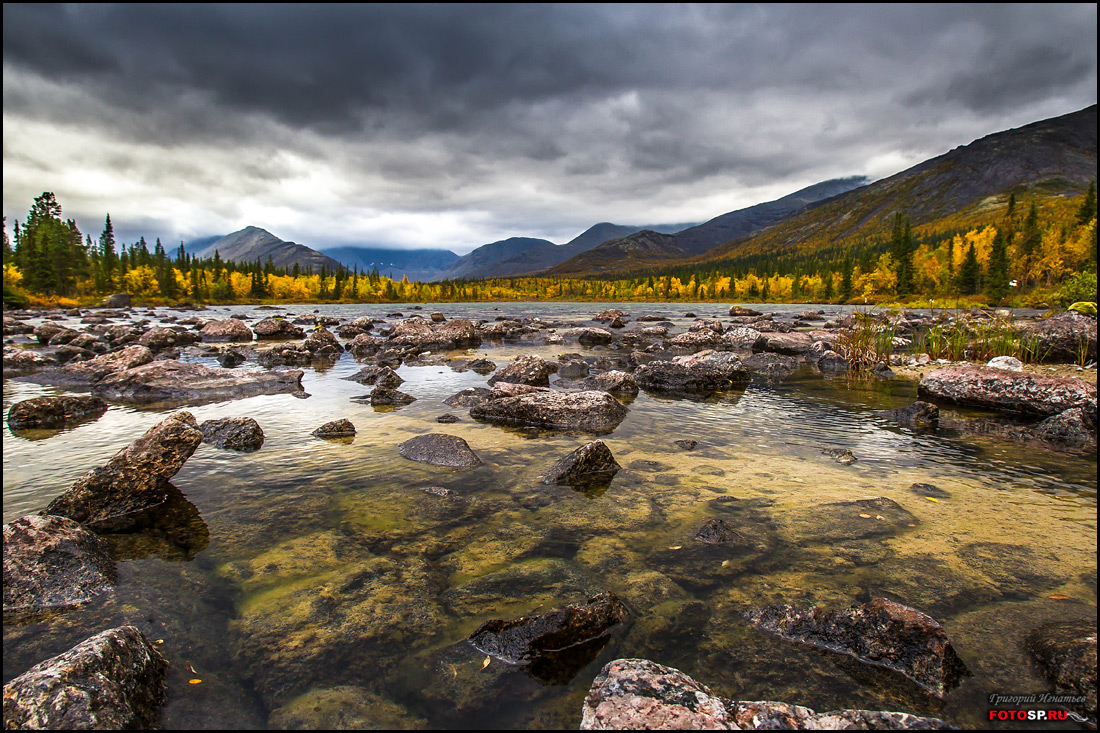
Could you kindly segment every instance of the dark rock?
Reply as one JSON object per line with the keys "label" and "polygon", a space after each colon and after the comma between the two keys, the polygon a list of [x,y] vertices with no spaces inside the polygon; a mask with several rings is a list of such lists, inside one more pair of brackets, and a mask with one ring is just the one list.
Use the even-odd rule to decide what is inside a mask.
{"label": "dark rock", "polygon": [[698,531],[696,532],[695,539],[701,542],[712,544],[721,544],[738,541],[743,539],[743,535],[734,528],[731,524],[720,518],[716,519],[712,518],[705,521]]}
{"label": "dark rock", "polygon": [[916,401],[907,407],[886,411],[885,415],[899,423],[921,429],[933,430],[937,428],[939,423],[939,410],[936,405],[922,401]]}
{"label": "dark rock", "polygon": [[688,439],[683,439],[674,441],[675,445],[685,451],[690,451],[694,449],[697,445],[697,441]]}
{"label": "dark rock", "polygon": [[743,365],[751,372],[769,382],[775,383],[787,378],[799,368],[800,360],[796,357],[770,353],[756,353],[742,360]]}
{"label": "dark rock", "polygon": [[1087,407],[1091,403],[1094,412],[1096,400],[1096,387],[1078,378],[1040,375],[985,367],[963,367],[944,367],[925,376],[918,385],[918,395],[968,405],[1041,416],[1052,416],[1076,407]]}
{"label": "dark rock", "polygon": [[372,366],[364,367],[356,373],[343,379],[366,385],[375,385],[392,388],[398,386],[405,381],[390,368],[385,366]]}
{"label": "dark rock", "polygon": [[557,373],[560,378],[571,379],[581,379],[589,376],[589,367],[588,363],[580,359],[564,361],[558,369]]}
{"label": "dark rock", "polygon": [[489,401],[492,394],[491,390],[484,388],[467,388],[443,400],[444,404],[454,407],[473,407],[481,405]]}
{"label": "dark rock", "polygon": [[116,580],[116,570],[106,543],[74,521],[65,517],[32,515],[23,517],[3,526],[4,560],[4,593],[3,610],[6,619],[9,614],[35,613],[44,609],[81,603],[112,589]]}
{"label": "dark rock", "polygon": [[839,463],[843,465],[850,465],[858,460],[852,453],[850,449],[840,449],[834,448],[832,449],[822,449],[822,454],[830,456]]}
{"label": "dark rock", "polygon": [[164,502],[167,496],[165,485],[197,448],[203,437],[195,419],[189,412],[181,411],[170,416],[148,430],[143,436],[120,451],[107,463],[84,474],[63,494],[51,502],[43,514],[66,516],[96,531],[124,530],[132,524],[134,516]]}
{"label": "dark rock", "polygon": [[880,497],[807,506],[791,512],[787,515],[791,523],[790,530],[796,542],[805,543],[809,542],[827,544],[855,540],[864,540],[891,536],[917,525],[917,518],[891,499]]}
{"label": "dark rock", "polygon": [[280,317],[269,317],[263,319],[255,324],[252,329],[257,340],[288,340],[301,339],[305,337],[305,330]]}
{"label": "dark rock", "polygon": [[[1097,439],[1096,432],[1095,414],[1084,407],[1077,407],[1065,411],[1040,422],[1032,430],[1037,439],[1057,447],[1084,449],[1091,447],[1095,448]],[[1095,402],[1089,407],[1094,409]]]}
{"label": "dark rock", "polygon": [[253,340],[252,330],[240,320],[235,318],[230,318],[222,320],[209,320],[200,331],[203,342],[249,342]]}
{"label": "dark rock", "polygon": [[31,372],[50,365],[50,359],[37,350],[5,346],[3,353],[3,370],[6,376],[13,374]]}
{"label": "dark rock", "polygon": [[755,317],[763,315],[761,312],[741,306],[735,305],[730,307],[728,315],[732,317]]}
{"label": "dark rock", "polygon": [[875,376],[882,379],[887,379],[895,377],[896,375],[885,362],[877,362],[871,369],[871,373]]}
{"label": "dark rock", "polygon": [[139,345],[132,345],[115,352],[98,356],[92,359],[68,365],[60,369],[30,375],[24,379],[37,383],[57,385],[77,389],[87,389],[109,376],[153,362],[153,355],[149,348]]}
{"label": "dark rock", "polygon": [[470,415],[477,419],[506,424],[600,432],[611,431],[625,418],[628,409],[606,392],[590,391],[566,393],[542,391],[497,399],[471,408]]}
{"label": "dark rock", "polygon": [[508,382],[499,382],[493,386],[489,398],[493,400],[502,398],[534,393],[548,393],[553,391],[545,387],[540,387],[524,384],[520,384]]}
{"label": "dark rock", "polygon": [[1073,312],[1065,312],[1037,322],[1022,324],[1022,335],[1025,340],[1033,340],[1037,342],[1037,353],[1049,362],[1073,363],[1078,360],[1078,349],[1083,349],[1086,360],[1095,362],[1097,358],[1097,318]]}
{"label": "dark rock", "polygon": [[582,446],[557,461],[548,471],[541,482],[548,484],[561,484],[575,486],[609,483],[621,467],[615,460],[610,450],[602,441],[596,440]]}
{"label": "dark rock", "polygon": [[516,618],[509,621],[496,619],[483,623],[469,638],[470,642],[482,652],[499,658],[510,664],[531,664],[543,656],[589,642],[602,636],[615,625],[625,622],[630,615],[624,604],[613,593],[605,592],[592,597],[584,604],[573,604],[537,616]]}
{"label": "dark rock", "polygon": [[612,394],[637,395],[640,390],[633,376],[621,371],[613,370],[586,378],[582,383],[585,389],[607,392]]}
{"label": "dark rock", "polygon": [[851,655],[864,662],[878,665],[900,673],[941,699],[971,673],[955,652],[942,627],[930,617],[914,609],[884,598],[877,598],[859,606],[827,612],[817,607],[798,608],[785,605],[777,605],[747,612],[744,616],[756,626],[786,639],[837,652]]}
{"label": "dark rock", "polygon": [[691,331],[680,334],[672,338],[669,342],[670,347],[680,350],[687,350],[694,352],[718,346],[723,343],[723,337],[718,333],[708,329]]}
{"label": "dark rock", "polygon": [[453,435],[429,433],[406,441],[399,445],[399,454],[407,459],[431,465],[458,468],[469,468],[480,465],[481,461],[462,438]]}
{"label": "dark rock", "polygon": [[627,313],[617,309],[609,309],[600,312],[597,316],[595,316],[592,320],[599,322],[607,322],[616,320],[628,315]]}
{"label": "dark rock", "polygon": [[5,685],[3,700],[5,729],[150,729],[156,727],[160,707],[165,701],[167,662],[143,634],[134,626],[124,626],[99,633],[64,653],[42,662]]}
{"label": "dark rock", "polygon": [[1074,704],[1066,704],[1069,708],[1085,714],[1095,716],[1097,708],[1097,630],[1095,619],[1090,623],[1082,621],[1074,622],[1058,622],[1045,625],[1035,630],[1027,637],[1026,646],[1038,662],[1044,674],[1053,683],[1055,695],[1081,696],[1082,700]]}
{"label": "dark rock", "polygon": [[481,345],[481,335],[476,325],[467,319],[454,319],[435,326],[420,318],[411,318],[395,325],[389,336],[390,341],[398,345],[405,346],[417,351],[436,351],[475,348]]}
{"label": "dark rock", "polygon": [[608,331],[598,328],[584,327],[566,329],[562,334],[563,337],[575,339],[581,344],[587,346],[604,345],[609,344],[614,340],[614,335]]}
{"label": "dark rock", "polygon": [[417,400],[416,398],[401,391],[383,386],[376,386],[370,395],[370,404],[373,406],[397,406],[409,404]]}
{"label": "dark rock", "polygon": [[99,307],[116,309],[132,307],[132,295],[124,292],[110,295],[106,297],[100,302]]}
{"label": "dark rock", "polygon": [[10,429],[16,430],[59,428],[99,418],[107,409],[107,403],[98,397],[88,396],[64,396],[62,397],[38,397],[16,403],[9,409],[8,424]]}
{"label": "dark rock", "polygon": [[788,333],[766,333],[764,338],[755,342],[752,347],[754,352],[762,351],[787,355],[800,356],[809,352],[813,344],[813,338],[808,334],[797,332]]}
{"label": "dark rock", "polygon": [[247,360],[247,356],[243,353],[235,349],[230,349],[218,354],[217,360],[220,365],[225,368],[234,368],[242,364]]}
{"label": "dark rock", "polygon": [[236,399],[258,395],[301,391],[302,370],[278,372],[240,372],[224,369],[215,369],[194,363],[186,363],[174,360],[157,361],[110,375],[95,383],[92,392],[109,400],[137,404],[160,403],[198,403],[217,400]]}
{"label": "dark rock", "polygon": [[824,373],[840,373],[847,372],[850,367],[849,362],[842,356],[838,353],[832,350],[825,350],[816,362],[817,368]]}
{"label": "dark rock", "polygon": [[[33,328],[33,332],[39,343],[44,345],[49,343],[52,338],[69,329],[67,329],[52,322],[47,322]],[[25,333],[25,330],[22,330],[18,333]],[[32,328],[28,326],[24,328]]]}
{"label": "dark rock", "polygon": [[676,393],[694,393],[719,391],[748,385],[750,374],[738,357],[728,353],[702,352],[691,356],[678,357],[670,361],[655,361],[640,367],[634,373],[635,382],[644,389],[657,392]]}
{"label": "dark rock", "polygon": [[431,321],[435,323],[441,323],[447,320],[442,313],[438,312],[432,312],[430,316]]}
{"label": "dark rock", "polygon": [[302,345],[308,351],[314,356],[328,357],[337,356],[343,352],[344,348],[332,333],[322,326],[319,326],[309,333]]}
{"label": "dark rock", "polygon": [[491,386],[501,382],[549,387],[549,376],[557,372],[560,367],[556,364],[537,356],[528,355],[518,357],[511,363],[497,371],[487,382]]}
{"label": "dark rock", "polygon": [[459,421],[458,417],[450,413],[446,413],[437,417],[436,420],[437,423],[446,424],[450,424],[455,423]]}
{"label": "dark rock", "polygon": [[913,483],[909,490],[920,496],[930,497],[940,499],[949,499],[952,495],[947,491],[939,488],[934,485],[926,483]]}
{"label": "dark rock", "polygon": [[727,330],[721,337],[721,344],[726,348],[744,351],[746,350],[758,352],[763,350],[757,347],[766,343],[766,336],[758,330],[750,327],[741,326]]}
{"label": "dark rock", "polygon": [[491,374],[498,366],[489,359],[481,358],[476,359],[463,359],[452,361],[448,364],[452,370],[461,373],[467,371],[473,371],[478,374],[485,375]]}
{"label": "dark rock", "polygon": [[351,343],[348,344],[347,349],[350,352],[357,358],[369,356],[377,353],[386,346],[387,340],[366,333],[355,336]]}
{"label": "dark rock", "polygon": [[356,336],[370,332],[373,328],[374,324],[372,318],[364,316],[357,318],[351,322],[340,325],[336,330],[338,336],[345,339],[354,339]]}
{"label": "dark rock", "polygon": [[197,333],[180,328],[154,327],[140,336],[137,343],[155,352],[170,348],[185,346],[200,341],[202,337]]}
{"label": "dark rock", "polygon": [[262,447],[264,440],[264,434],[260,426],[252,417],[237,417],[204,421],[200,426],[203,437],[203,442],[221,448],[245,452],[255,451]]}
{"label": "dark rock", "polygon": [[312,432],[312,435],[323,438],[333,438],[354,436],[357,432],[354,426],[348,419],[339,419],[324,424]]}

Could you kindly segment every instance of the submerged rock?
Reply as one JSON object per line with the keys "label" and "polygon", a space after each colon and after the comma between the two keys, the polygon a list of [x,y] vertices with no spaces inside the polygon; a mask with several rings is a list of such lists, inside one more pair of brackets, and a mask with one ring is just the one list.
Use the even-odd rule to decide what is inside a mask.
{"label": "submerged rock", "polygon": [[399,445],[399,452],[402,457],[419,462],[437,466],[457,468],[469,468],[480,465],[481,461],[464,439],[453,435],[429,433],[406,441]]}
{"label": "submerged rock", "polygon": [[130,345],[116,352],[97,356],[89,360],[70,364],[60,369],[42,372],[23,378],[31,382],[69,387],[76,389],[88,389],[105,378],[153,362],[153,355],[149,348],[141,345]]}
{"label": "submerged rock", "polygon": [[1051,416],[1076,407],[1086,407],[1091,403],[1094,412],[1096,401],[1096,387],[1078,378],[1042,375],[984,367],[944,367],[923,377],[918,386],[918,395],[974,406],[1041,416]]}
{"label": "submerged rock", "polygon": [[608,392],[612,394],[637,395],[639,388],[633,376],[621,371],[613,370],[586,378],[582,384],[585,389]]}
{"label": "submerged rock", "polygon": [[541,482],[549,484],[581,485],[593,483],[608,483],[621,468],[614,458],[609,448],[600,440],[595,440],[582,446],[560,459],[549,470]]}
{"label": "submerged rock", "polygon": [[900,673],[938,697],[942,697],[971,673],[955,652],[942,627],[930,617],[914,609],[884,598],[877,598],[859,606],[827,612],[817,607],[798,607],[777,605],[747,612],[744,616],[755,626],[786,639],[854,656],[861,661],[881,666]]}
{"label": "submerged rock", "polygon": [[200,425],[200,429],[203,435],[203,442],[221,448],[245,452],[255,451],[262,447],[264,440],[264,434],[262,429],[254,419],[249,417],[237,417],[212,420],[207,420]]}
{"label": "submerged rock", "polygon": [[376,386],[370,395],[370,404],[373,406],[398,406],[413,403],[416,398],[398,390],[384,386]]}
{"label": "submerged rock", "polygon": [[739,727],[746,730],[774,730],[778,729],[807,730],[956,730],[957,728],[940,719],[918,716],[907,713],[848,709],[817,713],[813,710],[802,706],[781,702],[759,701],[732,701],[727,705],[731,715]]}
{"label": "submerged rock", "polygon": [[338,419],[324,424],[318,428],[314,430],[311,434],[318,437],[325,438],[350,437],[356,435],[356,430],[353,424],[347,419]]}
{"label": "submerged rock", "polygon": [[606,392],[588,391],[568,393],[541,391],[496,399],[471,408],[470,415],[475,418],[498,423],[600,432],[613,430],[626,416],[628,409]]}
{"label": "submerged rock", "polygon": [[107,403],[98,397],[90,396],[65,396],[61,397],[38,397],[16,403],[10,409],[8,415],[8,427],[15,430],[59,428],[69,425],[99,418],[107,409]]}
{"label": "submerged rock", "polygon": [[822,449],[822,454],[830,456],[837,462],[843,465],[850,465],[858,461],[850,449],[830,448],[832,449]]}
{"label": "submerged rock", "polygon": [[584,604],[573,604],[537,616],[516,618],[508,621],[496,619],[483,623],[469,638],[470,642],[482,652],[499,658],[511,664],[530,664],[543,655],[561,651],[603,636],[610,628],[627,620],[630,614],[623,603],[613,593],[605,592],[592,597]]}
{"label": "submerged rock", "polygon": [[136,515],[164,502],[167,496],[166,485],[169,479],[176,474],[202,441],[203,436],[194,417],[188,412],[182,411],[172,415],[151,428],[140,438],[121,450],[107,463],[84,474],[70,489],[50,503],[43,514],[69,517],[96,531],[123,530],[132,524]]}
{"label": "submerged rock", "polygon": [[268,728],[278,730],[420,730],[427,727],[426,721],[412,715],[406,708],[376,695],[362,687],[341,685],[333,687],[310,690],[272,711],[268,719]]}
{"label": "submerged rock", "polygon": [[167,662],[143,634],[134,626],[124,626],[99,633],[64,653],[42,662],[4,686],[3,705],[5,727],[17,729],[147,729],[156,727],[160,707],[165,701]]}
{"label": "submerged rock", "polygon": [[443,403],[452,407],[472,407],[479,406],[487,402],[491,399],[492,391],[488,389],[479,387],[465,389],[444,399]]}
{"label": "submerged rock", "polygon": [[936,405],[922,401],[916,401],[907,407],[886,411],[885,415],[901,424],[908,425],[918,429],[937,429],[939,422],[939,409]]}
{"label": "submerged rock", "polygon": [[1028,649],[1038,662],[1045,675],[1053,683],[1055,695],[1081,696],[1081,702],[1065,705],[1071,709],[1095,716],[1097,708],[1097,631],[1095,619],[1089,623],[1084,621],[1050,623],[1035,630],[1027,637],[1026,644]]}
{"label": "submerged rock", "polygon": [[214,369],[200,364],[166,360],[154,362],[108,376],[93,385],[93,393],[114,401],[136,404],[159,403],[197,403],[249,397],[259,395],[301,391],[302,370],[274,372],[241,372],[225,369]]}
{"label": "submerged rock", "polygon": [[47,608],[82,603],[113,588],[116,578],[116,570],[106,542],[66,517],[29,515],[3,525],[3,609],[5,616],[10,613],[33,613]]}

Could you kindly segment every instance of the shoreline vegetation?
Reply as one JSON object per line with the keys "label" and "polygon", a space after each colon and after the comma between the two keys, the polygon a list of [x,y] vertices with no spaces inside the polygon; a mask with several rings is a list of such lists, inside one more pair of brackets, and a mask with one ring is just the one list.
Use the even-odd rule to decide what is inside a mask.
{"label": "shoreline vegetation", "polygon": [[151,248],[144,236],[131,245],[117,245],[109,214],[97,242],[80,232],[73,220],[62,221],[62,208],[50,191],[37,197],[24,223],[15,222],[12,240],[4,228],[4,307],[82,307],[97,304],[103,297],[123,290],[141,305],[160,306],[182,301],[221,305],[312,303],[493,302],[531,301],[618,302],[715,302],[841,304],[911,308],[1066,307],[1079,301],[1096,302],[1096,180],[1082,196],[1033,198],[1025,213],[1013,194],[989,206],[982,221],[955,222],[949,217],[914,228],[902,212],[895,212],[891,231],[876,240],[834,242],[797,262],[755,257],[746,260],[691,264],[672,263],[658,270],[645,270],[612,279],[535,277],[427,282],[399,280],[355,268],[315,272],[276,267],[270,262],[224,262],[217,253],[202,261],[187,253],[183,242],[171,255],[158,237]]}

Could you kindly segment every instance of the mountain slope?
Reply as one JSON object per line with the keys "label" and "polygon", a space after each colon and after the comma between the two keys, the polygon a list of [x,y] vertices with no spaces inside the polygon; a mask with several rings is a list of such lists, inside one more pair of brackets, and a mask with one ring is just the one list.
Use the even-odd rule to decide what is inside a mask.
{"label": "mountain slope", "polygon": [[925,225],[933,226],[948,217],[979,217],[996,196],[1002,205],[1007,194],[1076,195],[1082,193],[1090,180],[1096,177],[1097,105],[1079,111],[987,136],[870,185],[816,205],[766,231],[722,245],[690,261],[734,261],[746,257],[764,255],[773,256],[808,251],[849,242],[888,236],[895,212],[903,212],[915,228]]}
{"label": "mountain slope", "polygon": [[779,199],[721,215],[704,223],[670,235],[652,231],[644,231],[604,243],[550,269],[547,274],[565,276],[607,273],[634,269],[665,260],[686,258],[703,253],[734,238],[747,236],[775,224],[814,203],[866,185],[867,178],[860,176],[824,181]]}
{"label": "mountain slope", "polygon": [[348,246],[340,246],[323,249],[324,254],[337,260],[349,269],[358,268],[361,273],[368,272],[377,267],[380,274],[399,281],[405,276],[411,281],[428,281],[434,279],[445,269],[460,258],[456,253],[443,249],[428,249],[402,250]]}
{"label": "mountain slope", "polygon": [[265,264],[270,257],[276,267],[291,269],[295,263],[304,271],[320,271],[322,266],[330,270],[340,269],[341,265],[334,259],[303,245],[282,240],[265,230],[254,226],[250,226],[220,238],[194,254],[200,258],[212,257],[216,250],[222,260],[231,260],[239,263],[259,261]]}

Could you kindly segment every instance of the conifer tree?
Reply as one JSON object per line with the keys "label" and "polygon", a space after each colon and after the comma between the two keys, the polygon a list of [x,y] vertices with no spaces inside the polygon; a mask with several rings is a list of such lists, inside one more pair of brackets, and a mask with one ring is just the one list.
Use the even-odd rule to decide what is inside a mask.
{"label": "conifer tree", "polygon": [[1096,180],[1092,179],[1089,184],[1085,197],[1077,214],[1077,225],[1079,226],[1088,224],[1092,219],[1096,218]]}
{"label": "conifer tree", "polygon": [[974,245],[971,244],[961,265],[956,280],[956,286],[959,292],[965,295],[971,295],[976,293],[979,287],[980,267],[975,250]]}
{"label": "conifer tree", "polygon": [[1002,302],[1008,293],[1009,285],[1009,265],[1007,237],[1002,229],[998,228],[997,232],[994,238],[990,255],[987,283],[987,292],[994,303]]}

